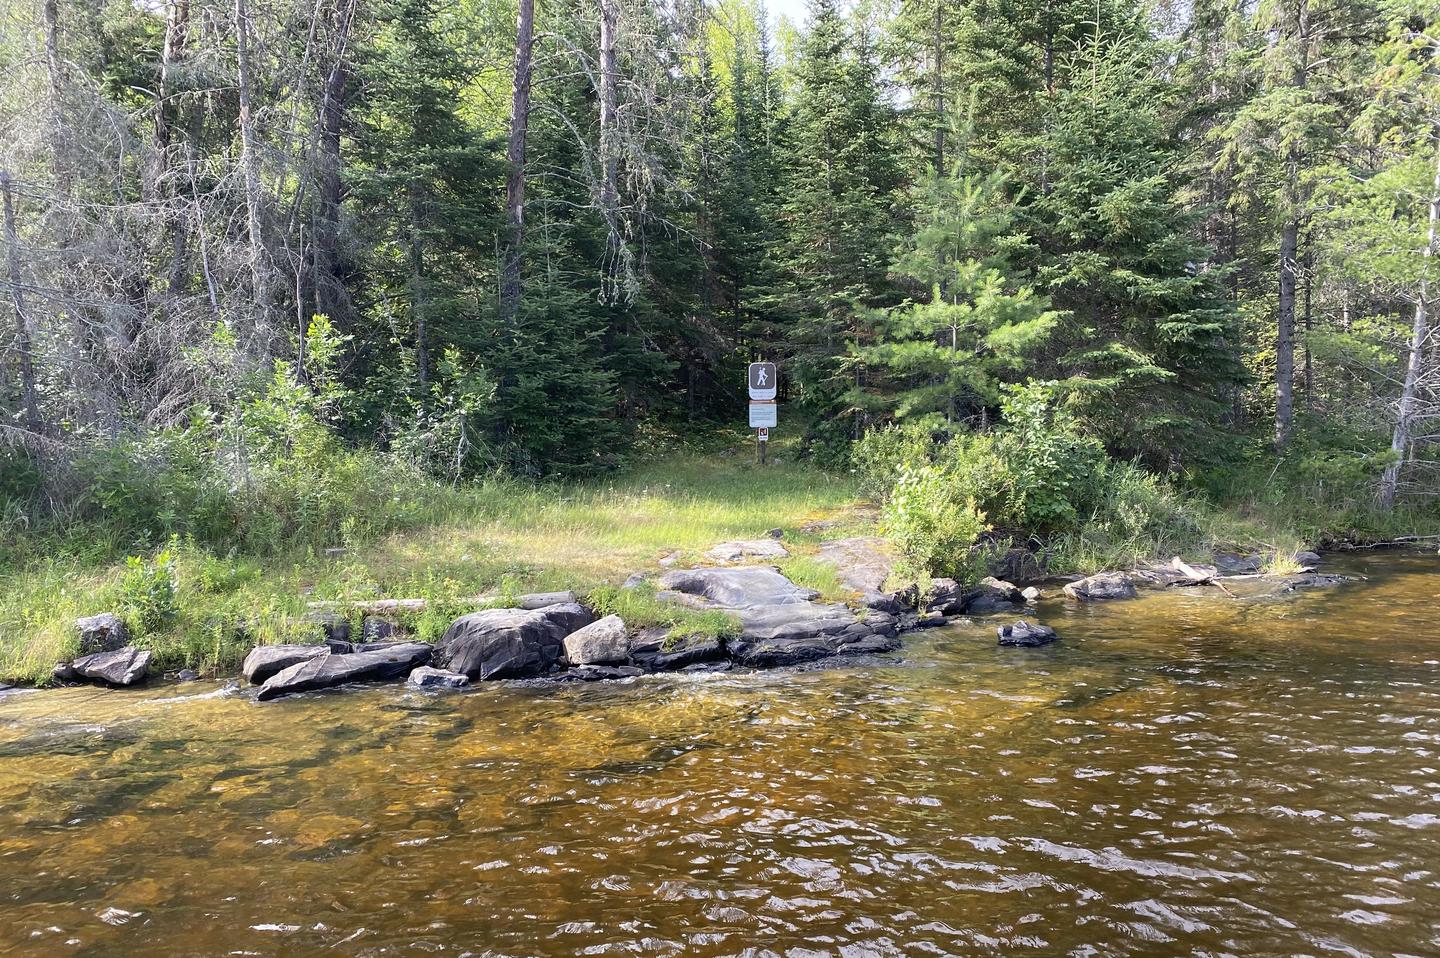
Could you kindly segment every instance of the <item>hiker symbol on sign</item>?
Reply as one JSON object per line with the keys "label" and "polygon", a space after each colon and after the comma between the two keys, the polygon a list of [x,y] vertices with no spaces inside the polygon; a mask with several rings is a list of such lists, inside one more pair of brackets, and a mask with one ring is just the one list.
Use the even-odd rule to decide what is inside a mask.
{"label": "hiker symbol on sign", "polygon": [[749,365],[748,383],[749,389],[749,397],[753,400],[768,401],[776,398],[777,390],[777,376],[776,365],[771,362],[756,362]]}

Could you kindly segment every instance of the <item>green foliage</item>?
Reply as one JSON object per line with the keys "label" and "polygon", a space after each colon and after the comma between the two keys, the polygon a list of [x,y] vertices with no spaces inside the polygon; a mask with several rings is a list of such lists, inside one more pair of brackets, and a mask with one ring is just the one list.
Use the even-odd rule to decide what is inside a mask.
{"label": "green foliage", "polygon": [[1058,531],[1073,529],[1079,524],[1084,510],[1102,490],[1106,457],[1101,443],[1082,434],[1077,424],[1054,405],[1055,384],[1043,383],[1012,388],[1004,404],[1004,426],[998,434],[993,449],[1002,466],[990,472],[1003,483],[995,496],[986,498],[993,519],[1008,528],[1041,536]]}
{"label": "green foliage", "polygon": [[885,424],[870,430],[852,446],[850,458],[853,470],[856,474],[860,493],[870,499],[879,501],[888,497],[903,468],[928,463],[936,447],[938,437],[948,436],[948,432],[942,429],[943,423],[937,420]]}
{"label": "green foliage", "polygon": [[918,577],[927,575],[965,578],[972,571],[970,558],[973,547],[988,527],[974,499],[965,497],[963,488],[942,464],[901,465],[897,480],[884,506],[882,526],[901,556],[901,573]]}
{"label": "green foliage", "polygon": [[180,614],[177,599],[179,588],[176,570],[176,558],[171,550],[164,549],[151,559],[128,555],[125,561],[126,570],[120,582],[121,596],[130,623],[143,635],[158,631],[172,624]]}
{"label": "green foliage", "polygon": [[1021,372],[1028,356],[1045,341],[1059,318],[1013,266],[1010,257],[1027,246],[1027,237],[1013,229],[1014,212],[1004,197],[1004,180],[997,174],[981,177],[961,172],[952,177],[929,177],[919,191],[915,234],[905,243],[892,272],[928,287],[928,300],[870,313],[875,329],[866,338],[851,343],[851,363],[858,385],[852,391],[852,403],[870,413],[903,419],[939,413],[951,421],[973,417],[999,402],[998,383]]}

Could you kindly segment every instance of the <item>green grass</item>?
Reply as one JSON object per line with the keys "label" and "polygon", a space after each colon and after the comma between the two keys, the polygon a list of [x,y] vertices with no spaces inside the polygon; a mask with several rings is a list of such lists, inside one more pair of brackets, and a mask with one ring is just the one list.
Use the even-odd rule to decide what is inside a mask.
{"label": "green grass", "polygon": [[[758,468],[738,444],[734,455],[689,455],[640,465],[619,478],[588,483],[538,484],[496,478],[444,493],[445,511],[429,524],[368,541],[348,542],[344,554],[333,558],[315,547],[266,557],[223,556],[182,540],[174,545],[178,615],[159,631],[137,636],[137,644],[153,649],[157,668],[196,667],[224,674],[256,643],[315,638],[320,632],[306,617],[308,601],[353,601],[386,597],[428,599],[431,608],[403,618],[421,638],[435,639],[454,615],[479,607],[478,596],[567,589],[602,597],[634,625],[667,624],[684,634],[721,633],[734,628],[729,617],[678,611],[641,592],[619,598],[613,588],[634,571],[660,571],[659,559],[677,552],[689,560],[723,539],[758,536],[773,526],[795,531],[807,521],[848,516],[856,502],[853,481],[794,463],[787,451],[781,464]],[[55,662],[75,654],[74,619],[103,611],[129,612],[122,590],[124,562],[96,557],[96,549],[78,537],[73,544],[54,542],[30,551],[49,555],[0,573],[0,681],[45,682]],[[824,581],[819,570],[803,568],[799,559],[793,567],[808,584]]]}
{"label": "green grass", "polygon": [[[854,597],[813,554],[820,540],[876,532],[877,513],[858,501],[855,481],[795,462],[792,448],[776,442],[778,463],[759,469],[738,436],[729,443],[734,454],[691,449],[634,467],[620,477],[586,483],[548,484],[496,479],[451,488],[406,486],[406,529],[365,539],[363,517],[346,517],[331,544],[346,551],[330,557],[321,543],[257,556],[221,554],[183,539],[173,544],[177,588],[174,618],[136,640],[155,652],[155,666],[230,673],[253,644],[319,638],[307,602],[423,597],[427,610],[399,617],[419,638],[434,641],[456,615],[487,605],[504,605],[523,592],[569,589],[586,596],[601,612],[616,612],[632,626],[666,625],[679,637],[733,633],[735,622],[723,614],[698,612],[660,602],[651,589],[616,589],[633,571],[659,573],[661,558],[676,555],[683,566],[721,540],[756,537],[778,526],[792,555],[778,564],[789,577],[834,602]],[[1375,540],[1440,531],[1437,516],[1411,509],[1381,514],[1367,503],[1328,500],[1320,489],[1300,493],[1261,478],[1226,490],[1225,505],[1144,483],[1113,491],[1114,501],[1076,533],[1051,540],[1045,547],[1053,574],[1120,568],[1177,555],[1203,562],[1217,549],[1262,554],[1273,571],[1292,570],[1296,550],[1348,539]],[[83,528],[15,544],[10,567],[0,569],[0,681],[45,682],[55,662],[74,656],[74,619],[106,610],[138,619],[123,589],[125,548],[104,530]],[[816,519],[827,522],[822,532],[805,530]]]}

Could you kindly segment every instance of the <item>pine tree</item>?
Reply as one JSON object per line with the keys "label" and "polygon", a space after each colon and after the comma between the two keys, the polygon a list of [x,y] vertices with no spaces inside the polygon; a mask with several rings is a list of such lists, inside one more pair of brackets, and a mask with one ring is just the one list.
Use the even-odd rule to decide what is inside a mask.
{"label": "pine tree", "polygon": [[1005,197],[1003,178],[997,173],[982,177],[958,165],[955,177],[928,177],[918,192],[916,231],[903,246],[892,272],[924,288],[927,300],[907,303],[876,315],[877,342],[853,347],[853,360],[864,373],[851,401],[868,412],[901,419],[939,413],[951,422],[974,416],[984,418],[1000,401],[999,383],[1020,377],[1031,351],[1046,340],[1059,318],[1014,265],[1014,255],[1027,247],[1029,238],[1015,229],[1013,211]]}

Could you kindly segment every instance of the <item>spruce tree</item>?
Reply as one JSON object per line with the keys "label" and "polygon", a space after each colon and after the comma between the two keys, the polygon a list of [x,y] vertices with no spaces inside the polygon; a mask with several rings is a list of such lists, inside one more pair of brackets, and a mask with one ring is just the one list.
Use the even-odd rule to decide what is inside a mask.
{"label": "spruce tree", "polygon": [[790,380],[799,384],[803,401],[816,418],[811,437],[833,451],[858,431],[859,420],[841,416],[853,385],[841,360],[852,342],[864,343],[870,338],[864,308],[885,305],[895,297],[886,276],[895,227],[894,194],[902,182],[893,151],[895,113],[884,96],[880,70],[867,38],[841,15],[834,0],[814,0],[794,74],[794,104],[788,121],[786,195],[781,214],[785,230],[786,257],[782,265],[794,285],[767,304],[787,329]]}
{"label": "spruce tree", "polygon": [[1178,149],[1167,121],[1172,86],[1154,67],[1160,56],[1142,26],[1133,19],[1118,22],[1110,33],[1093,24],[1091,38],[1062,64],[1070,85],[1057,92],[1043,147],[1051,163],[1028,205],[1029,223],[1041,250],[1038,283],[1071,318],[1060,340],[1058,372],[1066,375],[1073,403],[1116,454],[1142,456],[1159,467],[1172,466],[1190,452],[1216,452],[1217,428],[1233,385],[1244,377],[1235,350],[1234,316],[1210,250],[1197,240],[1197,217],[1181,203]]}

